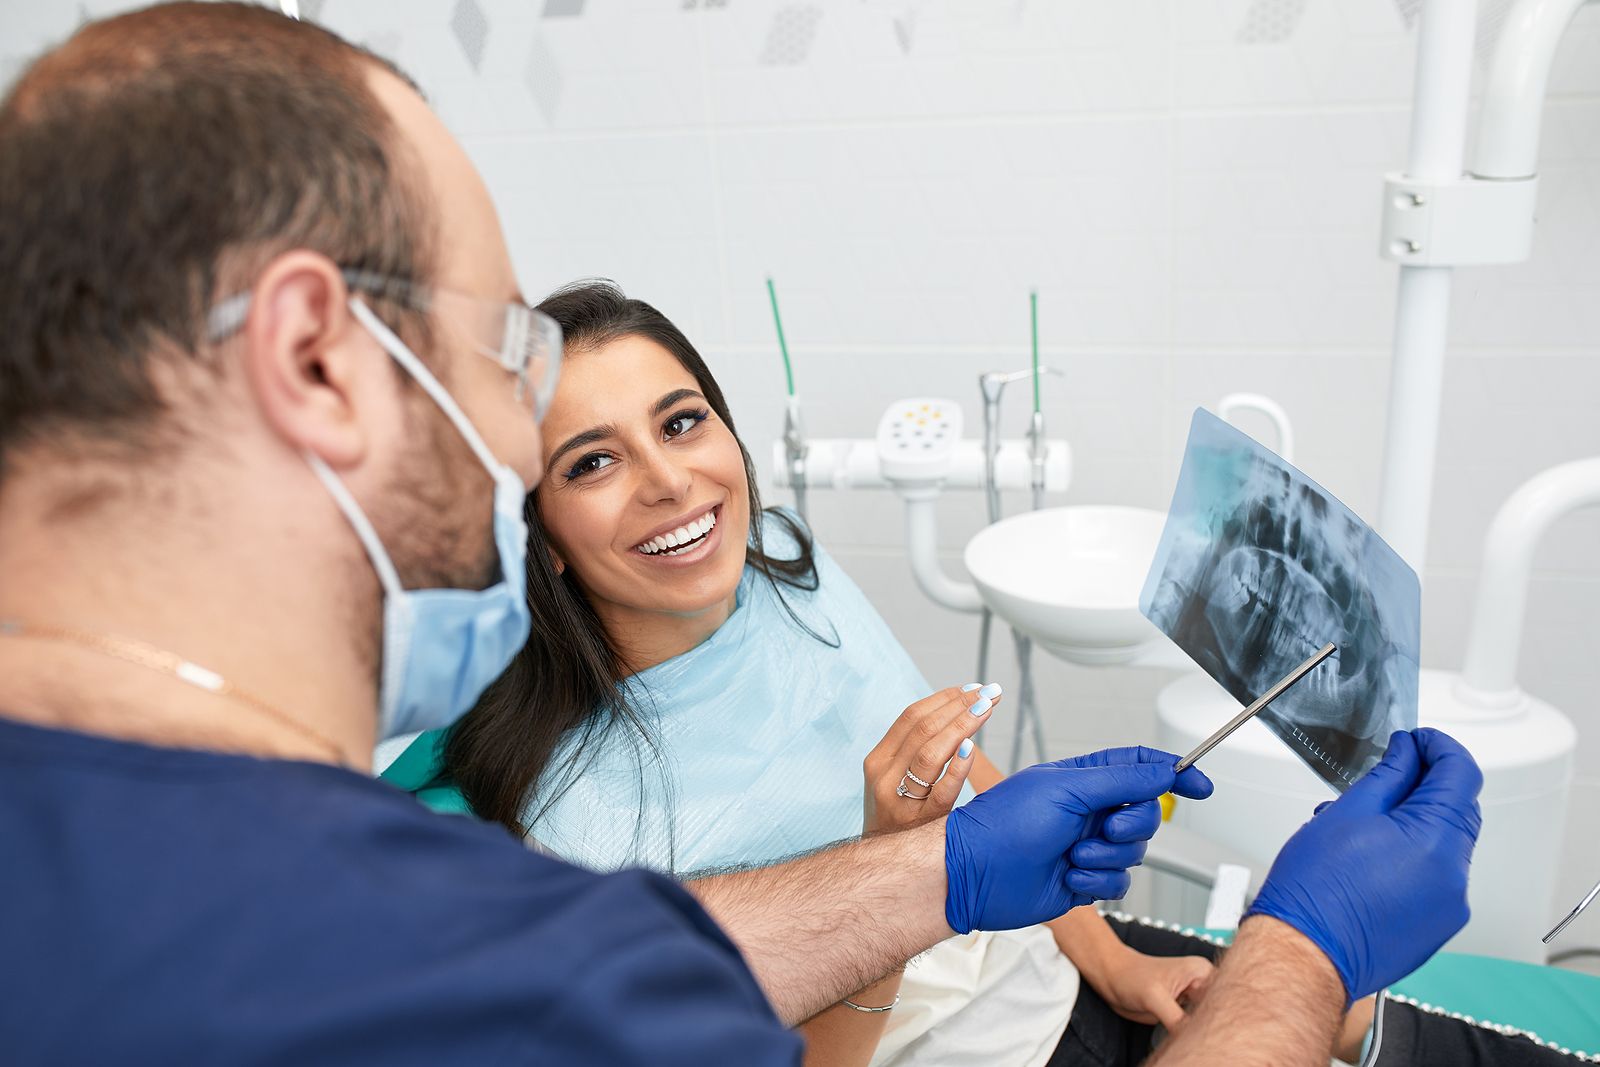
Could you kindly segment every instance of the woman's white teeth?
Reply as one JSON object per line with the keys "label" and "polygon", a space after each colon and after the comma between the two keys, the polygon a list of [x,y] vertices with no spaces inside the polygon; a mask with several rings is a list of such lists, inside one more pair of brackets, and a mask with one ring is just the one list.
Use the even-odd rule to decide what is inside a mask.
{"label": "woman's white teeth", "polygon": [[[676,555],[690,547],[689,542],[696,542],[711,530],[715,525],[715,512],[707,512],[701,518],[640,545],[637,550],[645,554],[656,554],[664,552],[669,555]],[[680,551],[667,551],[670,549],[677,549]]]}

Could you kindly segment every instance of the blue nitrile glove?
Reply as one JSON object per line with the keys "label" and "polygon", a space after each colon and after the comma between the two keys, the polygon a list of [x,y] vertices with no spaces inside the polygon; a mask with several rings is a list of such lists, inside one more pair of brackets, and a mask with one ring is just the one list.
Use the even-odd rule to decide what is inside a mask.
{"label": "blue nitrile glove", "polygon": [[1482,822],[1477,799],[1483,780],[1478,765],[1458,741],[1435,729],[1394,733],[1382,761],[1337,800],[1326,804],[1283,847],[1249,913],[1272,916],[1298,929],[1326,954],[1343,980],[1350,1002],[1370,994],[1414,971],[1466,924],[1469,914],[1466,893],[1470,857]]}
{"label": "blue nitrile glove", "polygon": [[1212,794],[1212,782],[1194,767],[1175,775],[1176,755],[1136,746],[1116,749],[1030,767],[1008,778],[951,812],[946,822],[947,922],[956,931],[1017,929],[1053,919],[1082,904],[1121,896],[1128,889],[1126,868],[1142,860],[1144,844],[1160,824],[1158,798],[1167,791],[1199,800]]}

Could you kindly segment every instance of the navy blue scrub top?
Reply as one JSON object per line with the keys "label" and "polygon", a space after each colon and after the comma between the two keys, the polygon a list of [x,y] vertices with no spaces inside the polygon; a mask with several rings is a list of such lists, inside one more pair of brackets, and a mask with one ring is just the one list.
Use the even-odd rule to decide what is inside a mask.
{"label": "navy blue scrub top", "polygon": [[530,852],[498,826],[433,813],[389,785],[329,766],[165,749],[34,727],[0,718],[0,1060],[8,1064],[468,1064],[798,1064],[802,1043],[776,1019],[732,944],[677,884],[642,871],[599,876]]}

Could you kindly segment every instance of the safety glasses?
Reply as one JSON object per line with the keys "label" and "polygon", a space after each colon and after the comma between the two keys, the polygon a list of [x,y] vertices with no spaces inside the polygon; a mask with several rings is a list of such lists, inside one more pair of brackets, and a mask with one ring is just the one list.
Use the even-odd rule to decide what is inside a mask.
{"label": "safety glasses", "polygon": [[[437,286],[427,286],[366,271],[345,268],[340,272],[351,289],[398,302],[415,310],[429,312],[455,326],[464,334],[474,351],[493,360],[517,378],[516,395],[520,402],[530,403],[536,418],[546,414],[558,379],[562,353],[562,331],[553,318],[523,303],[480,297]],[[250,293],[239,293],[216,304],[208,314],[207,335],[212,344],[225,340],[242,328],[248,312]]]}

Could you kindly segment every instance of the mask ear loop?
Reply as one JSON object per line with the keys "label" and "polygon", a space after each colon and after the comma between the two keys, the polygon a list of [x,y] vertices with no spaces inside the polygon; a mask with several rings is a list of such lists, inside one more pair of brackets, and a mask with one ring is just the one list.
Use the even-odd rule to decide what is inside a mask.
{"label": "mask ear loop", "polygon": [[306,450],[303,455],[315,474],[322,482],[351,525],[362,544],[377,574],[387,599],[394,602],[401,602],[404,591],[397,572],[375,529],[344,483],[320,457]]}
{"label": "mask ear loop", "polygon": [[351,312],[378,341],[393,359],[401,365],[434,401],[456,428],[480,462],[497,479],[503,466],[489,450],[478,432],[456,402],[432,373],[369,307],[356,296],[351,296],[348,301]]}
{"label": "mask ear loop", "polygon": [[[388,705],[393,693],[397,693],[406,670],[409,656],[408,640],[397,640],[394,626],[409,630],[411,616],[410,605],[392,561],[372,525],[343,482],[320,457],[307,450],[302,453],[315,475],[324,485],[354,530],[378,576],[384,595],[384,646],[382,650],[382,678],[379,691],[381,706],[379,710],[384,731],[393,712]],[[396,613],[391,620],[390,612]]]}

